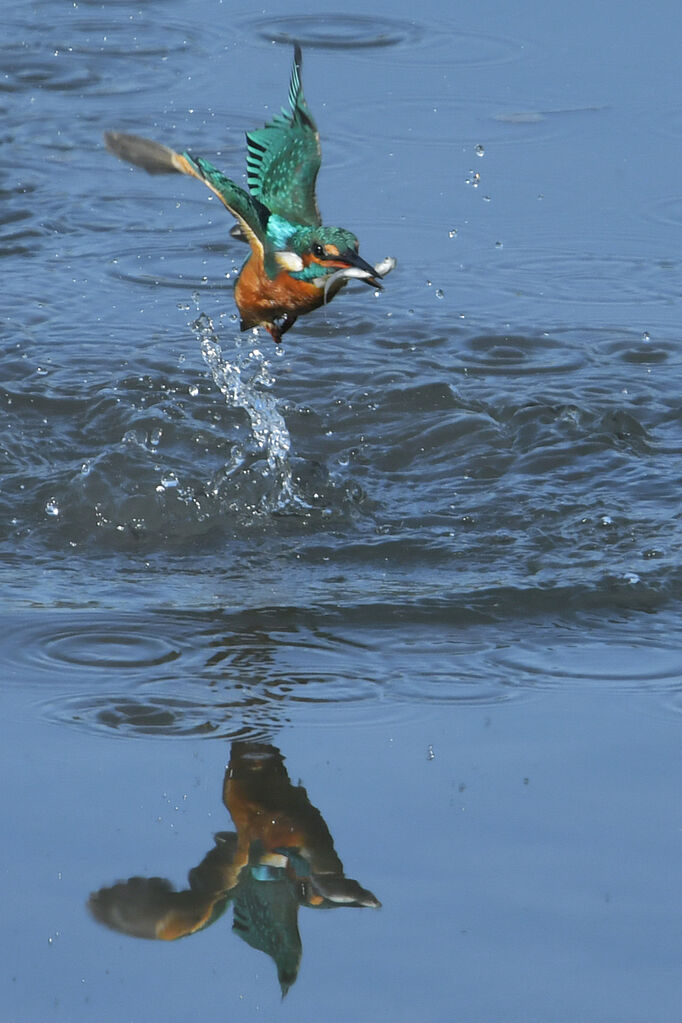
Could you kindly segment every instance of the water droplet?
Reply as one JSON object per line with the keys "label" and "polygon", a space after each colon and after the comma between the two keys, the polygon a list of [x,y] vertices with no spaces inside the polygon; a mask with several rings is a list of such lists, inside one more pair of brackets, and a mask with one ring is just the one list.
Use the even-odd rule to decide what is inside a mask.
{"label": "water droplet", "polygon": [[472,169],[470,169],[465,183],[473,187],[474,188],[478,188],[480,181],[480,173],[476,172]]}
{"label": "water droplet", "polygon": [[172,471],[168,471],[162,476],[160,481],[155,488],[156,493],[162,494],[166,492],[167,490],[176,488],[180,485],[178,479]]}
{"label": "water droplet", "polygon": [[483,198],[484,203],[485,202],[489,202],[491,201],[491,197],[489,195],[485,195]]}
{"label": "water droplet", "polygon": [[439,289],[436,290],[435,295],[437,299],[442,299],[444,298],[444,294],[443,290],[439,288]]}
{"label": "water droplet", "polygon": [[435,759],[435,755],[433,745],[429,744],[427,751],[427,761],[431,761]]}
{"label": "water droplet", "polygon": [[458,230],[454,228],[449,230],[448,234],[450,239],[451,239],[455,238],[458,234]]}
{"label": "water droplet", "polygon": [[195,384],[193,384],[188,387],[188,392],[190,396],[194,397],[198,396],[199,392],[199,387]]}
{"label": "water droplet", "polygon": [[623,577],[625,581],[631,585],[634,585],[640,582],[640,576],[633,572],[626,572]]}
{"label": "water droplet", "polygon": [[52,498],[46,502],[45,509],[46,514],[53,517],[57,517],[59,514],[59,508],[56,499]]}
{"label": "water droplet", "polygon": [[484,146],[480,144],[479,144],[475,146],[475,152],[478,157],[483,157],[485,152]]}
{"label": "water droplet", "polygon": [[643,343],[649,343],[651,339],[651,337],[648,331],[644,331],[641,339]]}
{"label": "water droplet", "polygon": [[48,370],[38,366],[36,369],[36,375],[40,376],[44,376],[48,375]]}
{"label": "water droplet", "polygon": [[502,249],[503,247],[503,243],[500,241],[496,241],[495,243],[495,247],[499,249]]}

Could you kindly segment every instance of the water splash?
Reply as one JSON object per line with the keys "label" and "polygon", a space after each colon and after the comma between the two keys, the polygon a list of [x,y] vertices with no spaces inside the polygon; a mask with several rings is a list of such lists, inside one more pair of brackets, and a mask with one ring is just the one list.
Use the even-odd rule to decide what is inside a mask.
{"label": "water splash", "polygon": [[[198,316],[190,325],[199,342],[202,356],[217,386],[224,396],[229,407],[243,409],[249,418],[253,443],[259,456],[265,459],[263,474],[271,479],[272,487],[261,500],[261,511],[284,511],[293,504],[301,505],[305,503],[295,491],[289,459],[291,440],[285,421],[277,407],[277,399],[269,392],[275,381],[269,362],[260,349],[255,332],[235,339],[234,355],[230,359],[224,355],[218,334],[210,316],[200,311],[197,303]],[[241,463],[243,452],[239,452],[236,462]]]}

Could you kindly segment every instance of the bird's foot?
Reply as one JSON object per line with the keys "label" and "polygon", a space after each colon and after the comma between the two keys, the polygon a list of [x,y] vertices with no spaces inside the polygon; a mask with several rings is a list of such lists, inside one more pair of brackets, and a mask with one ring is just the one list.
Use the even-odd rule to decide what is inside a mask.
{"label": "bird's foot", "polygon": [[264,324],[276,344],[281,343],[283,334],[287,332],[293,326],[296,321],[297,317],[290,314],[286,314],[277,322],[273,322]]}

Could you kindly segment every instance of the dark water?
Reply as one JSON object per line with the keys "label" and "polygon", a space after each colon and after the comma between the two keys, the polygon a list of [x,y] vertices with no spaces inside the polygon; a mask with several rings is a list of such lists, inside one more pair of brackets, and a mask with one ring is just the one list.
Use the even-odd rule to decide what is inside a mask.
{"label": "dark water", "polygon": [[[682,708],[680,463],[681,149],[678,6],[478,5],[348,5],[331,16],[278,5],[256,13],[225,3],[43,3],[7,11],[0,41],[0,262],[2,281],[0,545],[5,914],[4,1019],[178,1019],[218,1013],[235,1019],[657,1021],[679,1020],[679,732]],[[245,133],[285,103],[293,39],[303,43],[305,93],[321,128],[324,158],[318,192],[324,219],[356,231],[365,259],[398,258],[380,296],[358,284],[295,326],[278,352],[267,335],[238,334],[231,287],[245,250],[229,236],[230,217],[192,181],[149,177],[112,159],[100,141],[107,128],[144,134],[211,159],[241,179]],[[146,878],[111,895],[117,931],[100,926],[86,907],[90,895],[131,877]],[[260,785],[264,762],[277,770],[250,800],[222,790],[243,761]],[[189,930],[223,916],[180,942],[142,941],[120,931]],[[362,905],[348,878],[382,903]],[[288,840],[267,830],[269,820],[286,821]]]}

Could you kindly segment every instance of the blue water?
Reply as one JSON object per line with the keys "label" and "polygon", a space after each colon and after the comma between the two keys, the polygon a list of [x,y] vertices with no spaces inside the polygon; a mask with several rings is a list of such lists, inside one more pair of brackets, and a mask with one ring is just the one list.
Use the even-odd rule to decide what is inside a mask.
{"label": "blue water", "polygon": [[[675,5],[476,6],[349,4],[333,15],[278,4],[256,13],[215,0],[67,5],[48,0],[8,11],[0,44],[0,262],[5,297],[0,354],[0,639],[5,883],[4,1020],[178,1019],[218,1012],[238,1018],[647,1022],[679,1020],[679,737],[682,685],[679,518],[682,102],[679,91],[680,13]],[[242,181],[246,132],[277,112],[286,94],[294,38],[303,44],[305,93],[320,128],[324,155],[317,196],[325,220],[356,231],[366,260],[398,259],[380,294],[352,284],[327,307],[298,321],[278,351],[267,334],[239,333],[231,289],[244,256],[224,209],[192,180],[150,177],[113,159],[101,142],[104,130],[138,133],[206,157]],[[126,932],[161,920],[138,893],[161,890],[150,878],[166,878],[194,913],[208,900],[221,917],[177,941],[144,941]],[[279,783],[258,791],[258,836],[222,796],[244,746],[255,777],[274,747],[283,757]],[[220,832],[227,866],[210,892],[199,867]],[[91,893],[115,891],[115,918],[104,927],[87,908]],[[376,896],[382,907],[341,904],[348,878]],[[233,840],[251,848],[239,884],[227,883]],[[297,802],[289,841],[263,830],[268,819],[289,820],[286,799]],[[297,968],[281,983],[285,950]]]}

